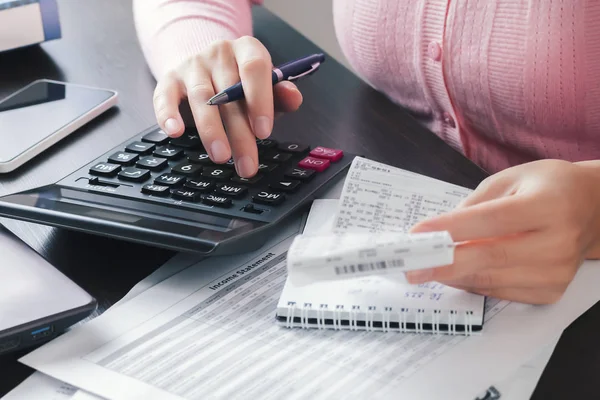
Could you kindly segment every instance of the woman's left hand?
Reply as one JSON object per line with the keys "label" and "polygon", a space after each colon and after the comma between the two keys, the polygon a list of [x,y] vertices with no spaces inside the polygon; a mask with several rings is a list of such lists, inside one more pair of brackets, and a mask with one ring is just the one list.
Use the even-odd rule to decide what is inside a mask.
{"label": "woman's left hand", "polygon": [[599,162],[575,163],[553,160],[542,160],[507,169],[488,178],[458,207],[452,212],[418,223],[411,232],[448,231],[457,245],[452,265],[426,270],[407,272],[407,279],[412,283],[435,281],[476,293],[525,303],[544,304],[558,301],[573,278],[584,259],[600,257],[600,166]]}

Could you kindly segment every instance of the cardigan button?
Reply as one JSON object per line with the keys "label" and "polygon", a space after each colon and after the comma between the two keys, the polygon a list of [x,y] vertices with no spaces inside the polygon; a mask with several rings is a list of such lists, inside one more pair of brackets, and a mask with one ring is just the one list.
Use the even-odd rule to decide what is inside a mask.
{"label": "cardigan button", "polygon": [[454,128],[456,128],[456,124],[454,118],[448,112],[444,112],[443,115],[443,121],[451,127]]}
{"label": "cardigan button", "polygon": [[436,61],[440,61],[442,56],[442,51],[441,47],[437,42],[433,41],[429,43],[428,49],[429,55],[432,60]]}

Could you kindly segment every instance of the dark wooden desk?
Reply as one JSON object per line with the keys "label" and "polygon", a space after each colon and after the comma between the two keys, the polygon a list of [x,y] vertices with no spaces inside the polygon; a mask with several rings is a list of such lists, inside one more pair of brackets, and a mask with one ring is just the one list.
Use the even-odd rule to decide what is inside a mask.
{"label": "dark wooden desk", "polygon": [[[0,176],[0,195],[55,181],[141,130],[155,123],[151,101],[155,82],[148,71],[135,35],[130,0],[79,1],[61,0],[59,4],[64,36],[62,40],[0,55],[0,99],[37,78],[48,78],[114,89],[120,93],[120,105],[15,173]],[[485,176],[483,172],[422,127],[404,111],[373,90],[331,58],[318,73],[300,84],[306,101],[300,111],[276,122],[275,136],[342,148],[387,163],[472,188]],[[72,279],[98,299],[100,313],[123,296],[129,289],[173,255],[168,251],[27,223],[2,219],[4,226],[13,231]],[[600,324],[600,307],[594,307],[571,326],[564,335],[537,389],[534,399],[595,398],[596,371],[600,371],[600,346],[596,345]],[[317,51],[313,44],[264,9],[255,9],[255,34],[271,51],[275,63]],[[21,354],[0,356],[0,397],[33,372],[16,361]]]}

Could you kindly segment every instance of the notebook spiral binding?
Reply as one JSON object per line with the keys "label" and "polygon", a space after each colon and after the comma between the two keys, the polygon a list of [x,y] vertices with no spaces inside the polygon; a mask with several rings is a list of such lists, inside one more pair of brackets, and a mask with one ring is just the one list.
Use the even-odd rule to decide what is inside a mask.
{"label": "notebook spiral binding", "polygon": [[[317,308],[311,303],[299,304],[290,300],[288,304],[288,312],[285,318],[284,326],[288,328],[297,327],[305,329],[311,329],[358,330],[407,333],[430,333],[434,334],[465,335],[473,335],[473,311],[443,310],[438,309],[428,310],[420,308],[415,309],[405,308],[394,310],[390,307],[386,307],[381,311],[374,306],[369,306],[366,311],[358,306],[347,309],[342,305],[338,305],[331,309],[328,304],[319,304]],[[414,314],[414,322],[409,322],[408,315]],[[424,322],[428,312],[430,316],[430,322]],[[312,312],[316,312],[316,318],[308,314]],[[348,314],[348,318],[342,318],[342,313]],[[364,318],[358,319],[359,314],[364,315]],[[448,322],[441,322],[444,318]],[[376,315],[381,319],[375,319]]]}

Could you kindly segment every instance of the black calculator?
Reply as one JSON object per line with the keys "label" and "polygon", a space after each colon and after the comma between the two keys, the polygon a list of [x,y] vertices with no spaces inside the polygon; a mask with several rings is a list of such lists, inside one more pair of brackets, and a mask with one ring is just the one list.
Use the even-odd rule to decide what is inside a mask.
{"label": "black calculator", "polygon": [[310,147],[307,143],[279,141],[275,139],[256,140],[259,154],[259,171],[253,178],[244,178],[237,175],[233,160],[220,164],[213,163],[203,147],[197,131],[188,127],[181,137],[169,138],[158,126],[154,126],[130,139],[54,184],[6,196],[0,198],[0,216],[23,220],[157,246],[179,251],[188,251],[209,254],[229,254],[253,250],[260,247],[283,219],[303,211],[324,190],[343,176],[354,157],[340,150],[321,146]]}

